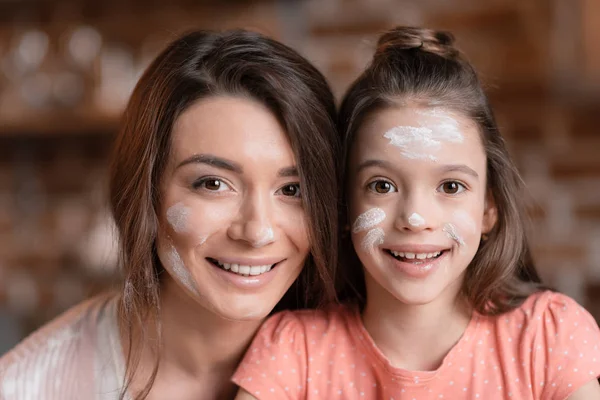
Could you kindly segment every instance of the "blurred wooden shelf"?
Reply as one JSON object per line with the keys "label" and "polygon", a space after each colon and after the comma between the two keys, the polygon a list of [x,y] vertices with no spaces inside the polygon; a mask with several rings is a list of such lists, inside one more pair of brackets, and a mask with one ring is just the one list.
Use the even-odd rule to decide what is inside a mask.
{"label": "blurred wooden shelf", "polygon": [[102,135],[111,135],[115,134],[119,127],[120,117],[118,116],[97,113],[65,111],[45,111],[8,119],[4,119],[0,118],[0,137],[12,137],[23,136],[32,137],[41,136]]}

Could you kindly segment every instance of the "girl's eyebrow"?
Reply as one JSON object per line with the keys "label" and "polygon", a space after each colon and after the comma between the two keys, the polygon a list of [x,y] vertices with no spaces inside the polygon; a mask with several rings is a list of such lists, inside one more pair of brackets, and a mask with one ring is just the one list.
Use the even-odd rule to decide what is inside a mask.
{"label": "girl's eyebrow", "polygon": [[359,164],[356,171],[357,174],[361,172],[364,169],[372,167],[378,167],[390,169],[393,169],[393,164],[387,161],[376,159],[368,159]]}
{"label": "girl's eyebrow", "polygon": [[478,180],[479,176],[477,172],[471,168],[464,164],[448,164],[446,165],[441,165],[439,168],[440,172],[444,173],[453,172],[461,172],[468,175],[472,176]]}
{"label": "girl's eyebrow", "polygon": [[[440,173],[459,172],[469,175],[477,179],[480,177],[477,172],[468,166],[464,164],[447,164],[445,165],[441,165],[438,169]],[[380,167],[386,169],[393,169],[393,164],[387,161],[382,160],[378,159],[368,159],[359,164],[356,171],[357,174],[363,170],[372,167]]]}

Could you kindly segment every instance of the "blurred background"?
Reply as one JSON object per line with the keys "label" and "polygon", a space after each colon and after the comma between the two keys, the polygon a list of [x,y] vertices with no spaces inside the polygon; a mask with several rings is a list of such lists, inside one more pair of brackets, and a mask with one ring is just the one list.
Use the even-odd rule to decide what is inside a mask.
{"label": "blurred background", "polygon": [[533,244],[538,267],[546,282],[571,295],[600,319],[600,43],[600,0],[591,0],[318,0],[294,1],[274,0],[218,1],[186,0],[0,0],[0,356],[27,334],[72,305],[118,283],[115,240],[105,201],[107,160],[121,112],[138,77],[158,51],[181,32],[195,28],[220,29],[242,27],[261,31],[293,46],[322,70],[339,98],[350,81],[356,77],[369,60],[377,33],[400,23],[452,30],[460,47],[479,70],[489,91],[500,125],[529,188],[532,200]]}

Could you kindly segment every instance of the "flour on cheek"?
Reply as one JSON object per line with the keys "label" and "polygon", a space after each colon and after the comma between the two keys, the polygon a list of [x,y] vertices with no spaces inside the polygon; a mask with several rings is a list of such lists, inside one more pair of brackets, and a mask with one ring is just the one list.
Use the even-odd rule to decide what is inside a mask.
{"label": "flour on cheek", "polygon": [[191,209],[183,204],[182,202],[178,202],[172,206],[167,210],[166,215],[167,220],[175,232],[180,233],[186,232],[188,228],[188,221],[191,215]]}
{"label": "flour on cheek", "polygon": [[199,294],[197,287],[193,278],[191,274],[185,265],[181,257],[174,246],[171,245],[167,256],[167,260],[170,268],[173,274],[175,279],[179,280],[185,287],[193,293]]}
{"label": "flour on cheek", "polygon": [[372,251],[379,245],[383,244],[385,235],[383,229],[377,227],[377,225],[384,221],[386,217],[385,212],[380,208],[372,208],[359,215],[355,221],[353,227],[353,233],[357,233],[368,230],[362,241],[362,248],[368,251]]}
{"label": "flour on cheek", "polygon": [[461,247],[465,246],[465,242],[463,238],[459,233],[455,225],[451,223],[447,223],[445,224],[444,225],[443,230],[449,238],[453,240],[455,242]]}
{"label": "flour on cheek", "polygon": [[386,216],[385,212],[380,208],[372,208],[359,215],[355,221],[353,225],[353,232],[356,233],[374,228],[384,220]]}
{"label": "flour on cheek", "polygon": [[377,247],[384,243],[385,234],[382,228],[375,228],[370,230],[369,230],[363,239],[362,244],[363,249],[369,251],[373,251]]}

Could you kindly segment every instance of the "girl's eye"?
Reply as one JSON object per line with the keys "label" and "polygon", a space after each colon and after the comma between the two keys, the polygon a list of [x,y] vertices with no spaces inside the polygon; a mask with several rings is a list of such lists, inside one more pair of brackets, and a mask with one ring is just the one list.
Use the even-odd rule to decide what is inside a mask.
{"label": "girl's eye", "polygon": [[461,193],[466,190],[466,188],[462,183],[455,181],[448,181],[443,183],[442,183],[438,189],[438,191],[440,191],[446,194],[450,194],[453,195]]}
{"label": "girl's eye", "polygon": [[301,194],[300,188],[300,184],[296,183],[292,184],[288,184],[279,189],[278,192],[284,196],[290,197],[294,197],[299,198]]}
{"label": "girl's eye", "polygon": [[231,189],[228,184],[220,179],[216,178],[204,178],[197,181],[193,185],[195,189],[201,188],[210,191],[219,192],[229,190]]}
{"label": "girl's eye", "polygon": [[390,182],[383,180],[372,181],[368,186],[368,189],[377,193],[382,194],[394,192],[396,191],[396,189]]}

